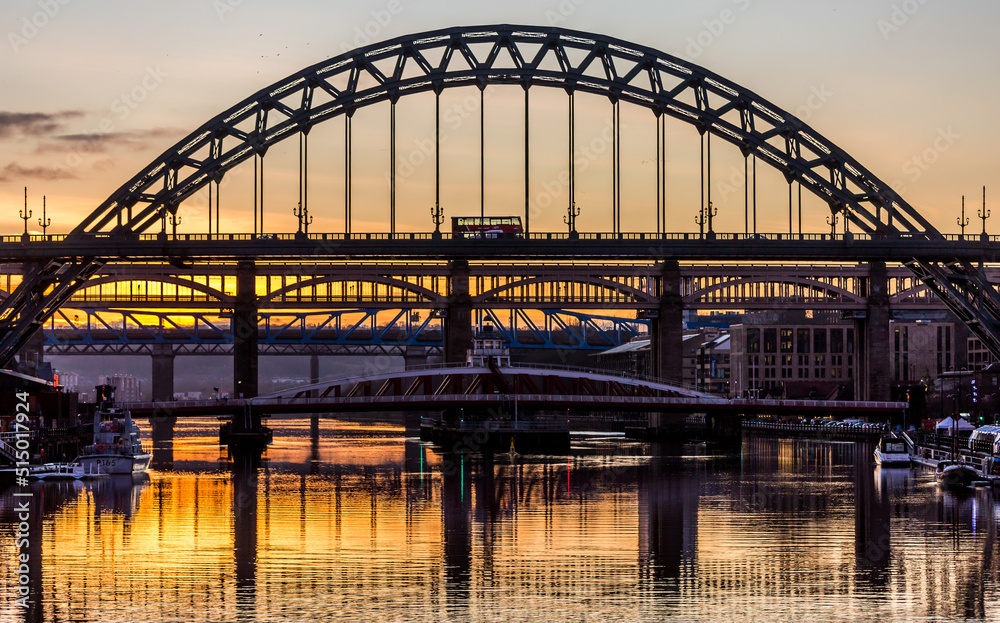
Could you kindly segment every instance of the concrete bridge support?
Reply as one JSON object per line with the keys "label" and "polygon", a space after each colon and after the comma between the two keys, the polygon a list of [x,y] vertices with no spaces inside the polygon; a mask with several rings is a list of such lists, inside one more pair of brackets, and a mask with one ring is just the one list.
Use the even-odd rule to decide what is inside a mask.
{"label": "concrete bridge support", "polygon": [[241,396],[245,398],[256,397],[258,393],[258,346],[257,301],[255,283],[256,273],[254,261],[239,261],[237,268],[237,290],[235,306],[232,319],[234,346],[234,393],[237,398]]}
{"label": "concrete bridge support", "polygon": [[[310,383],[317,384],[320,378],[319,369],[319,356],[315,354],[310,356]],[[318,443],[319,433],[319,413],[314,413],[310,415],[310,432],[313,443]],[[318,394],[318,390],[310,390],[310,397],[316,397]]]}
{"label": "concrete bridge support", "polygon": [[[174,386],[174,364],[175,354],[170,344],[153,344],[151,379],[151,400],[155,402],[166,402],[173,400]],[[150,418],[151,432],[154,444],[173,441],[174,429],[177,418],[169,414],[169,410]]]}
{"label": "concrete bridge support", "polygon": [[867,302],[866,318],[856,320],[857,358],[858,356],[856,396],[858,400],[885,401],[890,399],[891,370],[890,315],[887,270],[884,262],[871,262],[866,286]]}
{"label": "concrete bridge support", "polygon": [[172,346],[168,344],[154,344],[152,348],[151,393],[151,400],[156,403],[173,400],[174,388],[174,362],[175,356]]}
{"label": "concrete bridge support", "polygon": [[427,352],[427,347],[423,346],[406,346],[403,357],[405,366],[408,370],[412,367],[426,365],[429,363],[429,358]]}
{"label": "concrete bridge support", "polygon": [[[45,338],[40,326],[31,336],[18,353],[18,361],[20,368],[24,373],[32,375],[37,374],[41,363],[43,362],[43,351]],[[27,276],[40,269],[40,265],[36,262],[24,262],[22,269],[22,276]]]}
{"label": "concrete bridge support", "polygon": [[444,355],[446,363],[460,363],[466,361],[467,351],[471,348],[473,339],[472,316],[472,301],[469,288],[470,271],[468,262],[464,260],[455,260],[450,263],[449,290],[448,304],[444,321]]}
{"label": "concrete bridge support", "polygon": [[683,380],[683,301],[680,290],[681,282],[679,264],[675,261],[665,261],[662,265],[662,270],[659,280],[660,301],[656,312],[651,320],[651,348],[653,376],[667,383],[681,385]]}
{"label": "concrete bridge support", "polygon": [[40,329],[29,338],[27,342],[18,353],[21,369],[27,374],[34,375],[38,374],[44,359],[44,344],[45,338],[43,333]]}

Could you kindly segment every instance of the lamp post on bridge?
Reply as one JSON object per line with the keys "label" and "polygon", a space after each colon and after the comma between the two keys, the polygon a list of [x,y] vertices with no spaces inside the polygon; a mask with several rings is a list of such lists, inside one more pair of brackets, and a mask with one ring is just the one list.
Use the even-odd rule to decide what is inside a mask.
{"label": "lamp post on bridge", "polygon": [[440,226],[443,222],[444,218],[443,214],[443,210],[439,204],[435,204],[430,210],[435,228],[432,238],[436,240],[441,238]]}
{"label": "lamp post on bridge", "polygon": [[986,203],[985,196],[986,192],[986,188],[984,185],[983,190],[983,205],[982,209],[978,211],[978,217],[983,221],[983,226],[981,236],[981,242],[988,242],[989,239],[986,230],[985,225],[986,221],[990,216],[990,211],[986,207]]}
{"label": "lamp post on bridge", "polygon": [[51,224],[51,219],[46,217],[46,198],[47,197],[43,196],[43,215],[38,220],[38,222],[41,227],[43,231],[43,236],[47,235],[46,232],[47,227]]}
{"label": "lamp post on bridge", "polygon": [[24,210],[19,212],[19,216],[24,222],[24,231],[22,235],[22,240],[27,241],[29,237],[27,229],[27,223],[32,215],[32,211],[28,210],[27,195],[27,187],[25,187],[24,202]]}
{"label": "lamp post on bridge", "polygon": [[[826,221],[831,227],[831,240],[835,239],[836,231],[836,226],[838,223],[838,216],[836,213],[832,213],[831,216],[826,217]],[[845,225],[846,228],[846,222]]]}
{"label": "lamp post on bridge", "polygon": [[168,217],[172,227],[172,236],[176,238],[177,232],[177,226],[182,222],[182,218],[178,215],[172,214]]}
{"label": "lamp post on bridge", "polygon": [[705,234],[705,226],[707,222],[706,213],[704,207],[702,207],[699,212],[699,216],[696,216],[694,220],[699,227],[699,237],[704,238]]}
{"label": "lamp post on bridge", "polygon": [[959,224],[961,228],[961,232],[960,236],[964,241],[964,231],[965,227],[970,223],[969,218],[965,217],[964,194],[962,197],[962,208],[961,216],[957,220],[957,224]]}
{"label": "lamp post on bridge", "polygon": [[298,204],[298,208],[293,208],[293,214],[298,218],[298,228],[297,235],[302,236],[308,236],[308,227],[313,221],[313,217],[309,215],[307,207],[303,207],[301,200]]}
{"label": "lamp post on bridge", "polygon": [[576,208],[575,201],[567,209],[568,215],[563,219],[564,223],[568,225],[569,231],[569,238],[573,239],[578,238],[578,233],[575,225],[577,216],[580,214],[580,208]]}
{"label": "lamp post on bridge", "polygon": [[709,240],[714,240],[716,237],[713,226],[713,217],[717,215],[718,209],[713,207],[712,201],[708,201],[708,204],[706,209],[708,229],[707,236]]}

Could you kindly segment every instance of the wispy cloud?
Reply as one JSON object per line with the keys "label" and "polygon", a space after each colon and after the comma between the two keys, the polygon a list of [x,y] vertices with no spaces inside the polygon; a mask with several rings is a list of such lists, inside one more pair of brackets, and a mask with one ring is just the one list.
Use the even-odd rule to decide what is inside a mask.
{"label": "wispy cloud", "polygon": [[37,153],[50,153],[54,152],[80,150],[92,153],[106,153],[114,150],[125,149],[136,151],[147,148],[153,143],[160,142],[164,139],[176,139],[181,137],[186,133],[182,130],[177,128],[151,128],[153,129],[102,133],[98,132],[54,135],[45,141],[39,143]]}
{"label": "wispy cloud", "polygon": [[0,170],[0,182],[20,182],[24,180],[31,180],[54,181],[68,179],[78,179],[71,171],[62,168],[50,167],[25,167],[15,163],[10,163]]}
{"label": "wispy cloud", "polygon": [[71,110],[53,113],[31,112],[31,113],[0,111],[0,139],[18,136],[47,136],[63,129],[67,120],[84,116],[84,111]]}

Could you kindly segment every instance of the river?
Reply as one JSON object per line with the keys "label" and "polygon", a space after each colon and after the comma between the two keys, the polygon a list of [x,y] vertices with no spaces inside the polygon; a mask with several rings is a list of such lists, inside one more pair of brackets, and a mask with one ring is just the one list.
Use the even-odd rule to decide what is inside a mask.
{"label": "river", "polygon": [[408,621],[947,621],[1000,620],[1000,565],[996,541],[1000,509],[989,489],[958,495],[938,489],[929,470],[876,469],[868,446],[852,443],[746,438],[738,452],[714,452],[698,445],[672,446],[637,443],[604,434],[575,434],[569,456],[475,457],[443,454],[407,435],[400,426],[322,420],[317,439],[306,420],[272,420],[276,440],[259,462],[245,456],[232,462],[218,446],[215,421],[183,421],[172,444],[159,444],[147,479],[31,485],[29,608],[18,606],[18,522],[12,484],[0,492],[0,621],[272,621],[293,620]]}

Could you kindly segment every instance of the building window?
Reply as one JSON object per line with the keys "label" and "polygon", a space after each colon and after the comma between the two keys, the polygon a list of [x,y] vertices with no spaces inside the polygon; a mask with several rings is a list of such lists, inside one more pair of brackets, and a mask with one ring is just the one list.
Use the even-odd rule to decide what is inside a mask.
{"label": "building window", "polygon": [[785,353],[789,353],[793,352],[793,330],[789,328],[780,330],[780,352]]}
{"label": "building window", "polygon": [[822,379],[826,377],[826,372],[825,368],[818,368],[814,371],[817,379]]}
{"label": "building window", "polygon": [[848,353],[854,353],[855,351],[854,329],[849,327],[846,331],[846,349]]}
{"label": "building window", "polygon": [[817,328],[813,330],[813,353],[827,353],[827,336],[826,329],[821,329]]}
{"label": "building window", "polygon": [[837,328],[830,330],[830,353],[844,353],[844,334],[843,329]]}
{"label": "building window", "polygon": [[747,347],[747,353],[760,353],[760,329],[756,328],[751,328],[746,331]]}
{"label": "building window", "polygon": [[764,353],[773,353],[777,352],[777,337],[778,333],[776,328],[764,329]]}
{"label": "building window", "polygon": [[802,353],[809,353],[810,351],[809,345],[810,341],[810,333],[808,328],[800,328],[796,330],[797,340],[797,352]]}

